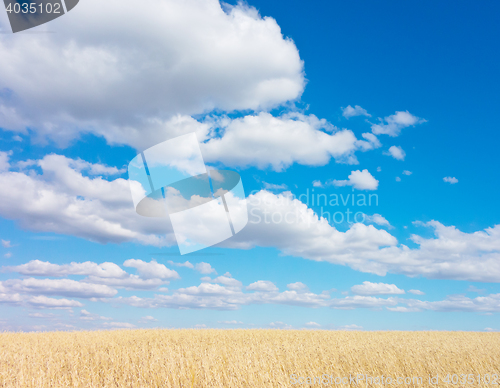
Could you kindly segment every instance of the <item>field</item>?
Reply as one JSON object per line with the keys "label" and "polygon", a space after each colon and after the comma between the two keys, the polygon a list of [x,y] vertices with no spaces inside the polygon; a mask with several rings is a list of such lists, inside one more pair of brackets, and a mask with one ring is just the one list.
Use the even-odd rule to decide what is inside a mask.
{"label": "field", "polygon": [[[0,333],[0,387],[253,387],[332,386],[341,387],[357,387],[408,386],[500,387],[500,379],[495,381],[495,374],[500,376],[500,333],[434,332],[366,332],[267,330],[158,330],[160,329],[81,332],[20,333]],[[429,377],[439,376],[439,385],[430,384]],[[348,379],[360,374],[357,384]],[[442,382],[448,376],[450,383]],[[388,377],[392,378],[392,385],[388,383]],[[490,384],[485,384],[484,379],[489,379]],[[417,377],[422,377],[422,384],[418,381]],[[365,381],[372,377],[372,383]]]}

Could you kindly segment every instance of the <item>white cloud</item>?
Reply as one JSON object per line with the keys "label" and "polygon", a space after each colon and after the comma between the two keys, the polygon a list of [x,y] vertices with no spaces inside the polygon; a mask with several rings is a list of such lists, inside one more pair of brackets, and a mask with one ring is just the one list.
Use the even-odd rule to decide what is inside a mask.
{"label": "white cloud", "polygon": [[336,329],[339,330],[350,331],[354,331],[363,330],[363,327],[355,324],[351,324],[349,325],[340,326]]}
{"label": "white cloud", "polygon": [[139,322],[141,323],[145,323],[158,322],[158,319],[156,319],[152,316],[145,316],[141,318]]}
{"label": "white cloud", "polygon": [[381,172],[382,170],[383,169],[379,166],[378,168],[377,166],[377,172]]}
{"label": "white cloud", "polygon": [[138,271],[141,276],[129,274],[117,265],[113,263],[107,262],[100,264],[92,262],[74,263],[60,265],[34,260],[28,263],[17,266],[9,267],[3,267],[4,271],[15,272],[25,275],[32,276],[43,276],[58,277],[74,275],[80,275],[87,276],[84,280],[86,283],[99,284],[112,287],[132,289],[154,289],[161,285],[168,284],[164,279],[178,279],[177,273],[153,261],[150,263],[143,262],[139,260],[127,261],[125,262],[129,267],[140,268]]}
{"label": "white cloud", "polygon": [[[268,113],[262,112],[254,116],[247,116],[230,121],[224,129],[223,138],[214,138],[201,145],[205,161],[210,162],[220,162],[227,166],[236,167],[243,167],[255,166],[261,169],[269,167],[276,171],[282,171],[294,163],[313,166],[327,165],[332,157],[338,162],[354,164],[358,163],[354,154],[359,148],[358,141],[352,131],[346,129],[336,130],[324,120],[320,120],[313,115],[306,116],[298,113],[289,113],[276,118]],[[324,127],[329,133],[323,132]]]}
{"label": "white cloud", "polygon": [[108,328],[128,329],[132,329],[136,328],[136,325],[130,323],[124,322],[104,322],[102,325],[103,327]]}
{"label": "white cloud", "polygon": [[241,325],[244,323],[241,321],[232,320],[230,321],[218,321],[218,323],[228,325]]}
{"label": "white cloud", "polygon": [[9,252],[3,255],[5,256],[3,257],[7,258],[11,258],[12,256],[12,254],[13,253]]}
{"label": "white cloud", "polygon": [[[24,131],[26,127],[63,143],[83,132],[92,132],[103,136],[111,143],[126,143],[140,148],[151,142],[175,136],[175,128],[170,128],[172,116],[199,114],[216,109],[225,111],[269,108],[300,97],[305,84],[302,62],[293,41],[284,38],[276,21],[270,17],[262,18],[255,9],[243,4],[235,6],[224,5],[225,13],[218,0],[163,0],[144,0],[140,8],[131,0],[110,0],[105,3],[95,0],[89,0],[79,6],[78,12],[68,18],[53,20],[50,28],[67,32],[63,34],[30,35],[23,40],[0,40],[0,87],[10,89],[18,102],[15,106],[10,99],[0,100],[0,121],[5,129]],[[37,64],[37,73],[30,71],[35,60]],[[9,22],[4,16],[0,21],[2,27]],[[92,31],[88,31],[88,20],[92,20]]]}
{"label": "white cloud", "polygon": [[321,327],[321,325],[315,322],[312,321],[310,322],[305,323],[305,326],[310,327]]}
{"label": "white cloud", "polygon": [[12,247],[11,242],[12,241],[3,240],[2,238],[1,243],[4,248],[10,248]]}
{"label": "white cloud", "polygon": [[348,180],[332,180],[330,183],[336,186],[351,186],[359,190],[377,190],[379,181],[374,178],[366,168],[365,170],[361,171],[360,170],[354,171],[348,176]]}
{"label": "white cloud", "polygon": [[398,136],[400,134],[401,130],[407,127],[426,122],[426,120],[414,116],[407,111],[398,111],[393,115],[380,119],[380,124],[373,124],[371,128],[373,133],[377,135],[380,134],[385,134],[394,137]]}
{"label": "white cloud", "polygon": [[171,265],[178,267],[184,267],[192,269],[194,269],[194,265],[192,264],[188,261],[184,262],[185,263],[180,263],[174,262],[170,260],[167,262]]}
{"label": "white cloud", "polygon": [[399,146],[391,146],[388,151],[389,152],[384,152],[385,155],[391,156],[396,159],[399,160],[404,161],[406,154],[404,150]]}
{"label": "white cloud", "polygon": [[33,260],[25,264],[11,267],[4,267],[4,270],[12,272],[16,272],[28,276],[39,276],[60,277],[70,275],[83,275],[107,278],[122,278],[128,276],[128,273],[115,264],[110,262],[99,264],[92,262],[77,263],[73,262],[69,264],[58,265],[48,262],[44,262],[37,260]]}
{"label": "white cloud", "polygon": [[268,325],[273,328],[288,329],[292,329],[293,327],[293,326],[280,321],[275,321],[277,322],[272,322]]}
{"label": "white cloud", "polygon": [[218,283],[231,288],[239,289],[242,287],[242,283],[238,280],[233,278],[230,273],[227,273],[223,275],[213,279],[206,277],[202,278],[201,280],[205,282],[216,283]]}
{"label": "white cloud", "polygon": [[4,286],[13,292],[34,294],[62,296],[67,297],[88,298],[111,297],[117,294],[117,290],[105,285],[101,285],[75,281],[68,279],[42,279],[29,278],[21,280],[17,279],[12,279],[2,282]]}
{"label": "white cloud", "polygon": [[348,119],[352,117],[359,116],[364,116],[371,117],[371,115],[364,109],[360,106],[356,104],[354,108],[350,105],[345,108],[342,108],[342,115],[346,118]]}
{"label": "white cloud", "polygon": [[[9,170],[10,169],[9,156],[13,153],[11,152],[6,152],[0,151],[0,172],[4,172]],[[1,115],[1,111],[0,113]]]}
{"label": "white cloud", "polygon": [[458,179],[454,177],[445,177],[444,176],[443,181],[451,184],[455,184],[458,183]]}
{"label": "white cloud", "polygon": [[168,269],[165,265],[157,263],[154,259],[150,263],[135,259],[126,260],[123,265],[126,267],[136,268],[141,277],[145,279],[178,279],[180,278],[177,272],[173,270]]}
{"label": "white cloud", "polygon": [[407,170],[405,170],[404,169],[403,174],[408,176],[412,175],[412,172]]}
{"label": "white cloud", "polygon": [[484,289],[480,289],[472,285],[470,285],[467,289],[468,292],[481,293],[483,293],[487,291]]}
{"label": "white cloud", "polygon": [[275,184],[271,184],[263,181],[264,189],[269,190],[283,190],[287,189],[287,185],[285,184],[279,184],[281,185]]}
{"label": "white cloud", "polygon": [[194,326],[194,327],[200,329],[204,329],[208,327],[206,324],[197,324],[195,325]]}
{"label": "white cloud", "polygon": [[260,280],[258,281],[253,283],[246,287],[246,290],[253,291],[272,292],[276,292],[279,290],[278,289],[274,283],[270,281],[266,281]]}
{"label": "white cloud", "polygon": [[333,308],[337,309],[350,310],[359,308],[378,309],[388,306],[394,306],[398,304],[398,300],[392,297],[386,299],[382,298],[378,298],[371,296],[363,296],[358,295],[354,296],[348,296],[344,298],[340,299],[333,299],[329,301],[329,305]]}
{"label": "white cloud", "polygon": [[405,294],[405,290],[399,289],[395,284],[377,283],[372,283],[368,281],[364,281],[362,285],[356,285],[350,288],[352,292],[357,295],[362,295],[366,296],[375,295],[388,295],[401,294]]}
{"label": "white cloud", "polygon": [[416,295],[425,295],[425,293],[419,290],[413,289],[412,290],[408,290],[409,293]]}
{"label": "white cloud", "polygon": [[61,299],[50,298],[46,296],[40,295],[42,296],[35,296],[28,299],[27,302],[31,307],[39,308],[56,309],[70,309],[74,307],[83,307],[83,304],[75,300]]}
{"label": "white cloud", "polygon": [[212,268],[210,264],[209,263],[201,262],[195,265],[194,269],[202,274],[209,274],[213,273],[217,274],[216,270]]}
{"label": "white cloud", "polygon": [[382,226],[392,227],[391,226],[388,220],[379,214],[373,214],[372,216],[368,215],[365,215],[365,222],[368,223],[372,223]]}
{"label": "white cloud", "polygon": [[108,317],[100,316],[97,314],[93,314],[84,309],[83,308],[80,312],[80,320],[89,321],[96,321],[103,320],[107,321],[108,320],[112,320],[112,318]]}
{"label": "white cloud", "polygon": [[323,184],[320,182],[322,181],[316,180],[314,181],[313,182],[313,187],[323,187]]}
{"label": "white cloud", "polygon": [[397,177],[395,178],[396,182],[401,182],[401,178],[399,177]]}
{"label": "white cloud", "polygon": [[371,133],[363,133],[362,136],[365,140],[357,140],[356,145],[363,151],[368,151],[374,149],[379,148],[383,145],[381,143],[375,135]]}
{"label": "white cloud", "polygon": [[161,246],[174,244],[175,239],[168,220],[143,217],[137,214],[132,204],[129,184],[127,180],[121,178],[110,181],[98,177],[92,178],[84,176],[73,168],[74,160],[58,155],[51,154],[34,163],[43,171],[42,175],[33,168],[27,171],[0,173],[0,216],[17,221],[24,228],[28,230],[72,235],[103,243],[114,242],[135,241],[145,244]]}
{"label": "white cloud", "polygon": [[287,288],[290,290],[299,292],[304,291],[308,291],[308,287],[303,283],[301,282],[294,282],[296,283],[291,283],[287,285]]}

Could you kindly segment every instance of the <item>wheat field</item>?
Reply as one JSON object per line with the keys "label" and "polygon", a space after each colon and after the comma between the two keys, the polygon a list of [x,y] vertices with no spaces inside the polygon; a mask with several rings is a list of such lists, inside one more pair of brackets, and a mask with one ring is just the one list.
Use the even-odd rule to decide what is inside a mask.
{"label": "wheat field", "polygon": [[[494,375],[500,375],[500,333],[444,332],[369,332],[282,330],[187,330],[152,329],[78,332],[16,333],[0,333],[0,387],[228,387],[272,387],[315,386],[358,387],[405,386],[409,387],[450,386],[461,387],[500,386]],[[439,375],[439,386],[429,382],[429,377]],[[347,378],[363,374],[355,384]],[[476,376],[467,383],[463,375]],[[398,385],[397,377],[407,379]],[[449,374],[449,383],[441,382]],[[484,378],[489,378],[490,384],[485,384]],[[387,376],[394,380],[388,385]]]}

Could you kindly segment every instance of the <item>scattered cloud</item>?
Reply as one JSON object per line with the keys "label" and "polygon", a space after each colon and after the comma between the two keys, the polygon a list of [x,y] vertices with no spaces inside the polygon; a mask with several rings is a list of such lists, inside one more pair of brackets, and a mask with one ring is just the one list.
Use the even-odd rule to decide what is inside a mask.
{"label": "scattered cloud", "polygon": [[362,285],[356,285],[351,288],[351,292],[357,295],[371,296],[372,295],[388,295],[405,294],[405,290],[399,289],[395,284],[377,283],[372,283],[368,281],[364,281]]}
{"label": "scattered cloud", "polygon": [[304,291],[308,291],[308,287],[303,283],[301,282],[294,282],[296,283],[291,283],[287,285],[287,288],[290,290],[299,292]]}
{"label": "scattered cloud", "polygon": [[367,169],[362,171],[358,170],[356,171],[352,171],[347,180],[333,180],[329,183],[335,186],[351,186],[356,189],[361,190],[377,190],[379,182],[371,175]]}
{"label": "scattered cloud", "polygon": [[404,170],[403,173],[403,175],[407,175],[408,176],[412,175],[412,172],[407,170]]}
{"label": "scattered cloud", "polygon": [[414,116],[407,111],[398,111],[393,115],[380,119],[380,124],[372,124],[372,131],[375,135],[384,134],[394,137],[399,136],[401,130],[410,126],[414,126],[418,124],[426,122],[426,120]]}
{"label": "scattered cloud", "polygon": [[364,109],[360,106],[356,104],[354,108],[350,105],[349,105],[345,108],[341,108],[342,110],[342,115],[347,119],[357,116],[362,116],[371,117],[371,115]]}
{"label": "scattered cloud", "polygon": [[147,323],[158,322],[158,319],[156,319],[152,316],[143,316],[139,321],[139,323]]}
{"label": "scattered cloud", "polygon": [[354,331],[363,330],[363,327],[355,324],[349,324],[351,325],[346,325],[338,327],[337,330]]}
{"label": "scattered cloud", "polygon": [[185,263],[180,263],[174,262],[170,260],[167,262],[171,265],[178,267],[185,267],[187,268],[194,269],[194,265],[188,261],[184,262]]}
{"label": "scattered cloud", "polygon": [[451,184],[455,184],[459,182],[457,178],[448,176],[449,177],[445,177],[444,176],[443,181]]}
{"label": "scattered cloud", "polygon": [[263,182],[264,188],[266,190],[285,190],[287,189],[287,185],[285,184],[279,184],[281,185],[276,184],[272,184],[265,182]]}
{"label": "scattered cloud", "polygon": [[216,270],[214,268],[213,269],[209,263],[201,262],[195,265],[194,269],[202,274],[209,274],[213,273],[217,274]]}
{"label": "scattered cloud", "polygon": [[265,281],[262,280],[255,282],[246,287],[246,290],[253,291],[272,292],[276,292],[279,290],[278,289],[275,284],[270,281]]}
{"label": "scattered cloud", "polygon": [[382,226],[392,227],[388,220],[384,217],[379,214],[374,214],[372,215],[365,215],[365,222],[367,223],[371,223],[376,224]]}
{"label": "scattered cloud", "polygon": [[413,289],[412,290],[408,290],[409,293],[416,295],[425,295],[425,293],[419,290]]}
{"label": "scattered cloud", "polygon": [[312,321],[310,322],[305,323],[305,326],[310,327],[317,327],[315,328],[321,327],[321,325],[315,322]]}
{"label": "scattered cloud", "polygon": [[11,241],[5,240],[4,241],[2,238],[1,243],[4,248],[11,248],[12,246]]}
{"label": "scattered cloud", "polygon": [[323,187],[323,183],[322,185],[321,181],[317,180],[315,181],[313,181],[313,187]]}
{"label": "scattered cloud", "polygon": [[245,324],[241,321],[233,320],[229,321],[218,321],[219,324],[232,325],[240,325]]}
{"label": "scattered cloud", "polygon": [[391,156],[396,159],[402,161],[404,161],[406,154],[404,150],[399,146],[391,146],[387,152],[384,152],[385,155]]}
{"label": "scattered cloud", "polygon": [[125,261],[123,265],[126,267],[136,268],[140,276],[144,279],[178,279],[180,278],[177,272],[173,270],[168,269],[165,265],[157,263],[155,259],[148,263],[141,260],[132,259]]}

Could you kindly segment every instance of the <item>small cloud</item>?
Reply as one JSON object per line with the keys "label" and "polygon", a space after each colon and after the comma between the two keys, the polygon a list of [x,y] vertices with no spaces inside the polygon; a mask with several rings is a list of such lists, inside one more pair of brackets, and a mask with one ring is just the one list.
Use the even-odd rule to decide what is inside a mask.
{"label": "small cloud", "polygon": [[195,265],[194,269],[202,274],[209,274],[213,273],[217,274],[216,270],[212,268],[210,264],[209,263],[201,262]]}
{"label": "small cloud", "polygon": [[157,290],[160,292],[167,292],[169,291],[168,288],[164,287],[162,287]]}
{"label": "small cloud", "polygon": [[425,295],[425,293],[419,290],[409,290],[408,292],[415,295]]}
{"label": "small cloud", "polygon": [[399,177],[397,177],[395,178],[396,182],[401,182],[401,178]]}
{"label": "small cloud", "polygon": [[393,115],[380,119],[380,124],[373,124],[371,128],[373,133],[377,135],[381,134],[385,134],[394,137],[398,136],[400,134],[401,130],[407,127],[426,122],[426,120],[412,115],[412,114],[407,111],[406,112],[398,111]]}
{"label": "small cloud", "polygon": [[12,246],[11,241],[5,240],[4,241],[2,238],[1,243],[4,248],[11,248]]}
{"label": "small cloud", "polygon": [[115,328],[128,329],[132,329],[136,328],[136,325],[130,324],[132,323],[122,322],[104,322],[102,325],[107,328]]}
{"label": "small cloud", "polygon": [[379,214],[375,214],[371,216],[367,215],[365,215],[365,222],[367,223],[371,223],[383,226],[392,227],[389,222],[389,221]]}
{"label": "small cloud", "polygon": [[12,254],[13,253],[9,252],[3,255],[5,256],[3,257],[7,258],[11,258],[12,256]]}
{"label": "small cloud", "polygon": [[156,322],[159,320],[157,319],[156,319],[152,316],[143,316],[139,321],[139,323],[147,323]]}
{"label": "small cloud", "polygon": [[342,115],[347,119],[352,118],[350,117],[362,116],[371,117],[371,115],[364,109],[360,106],[356,104],[354,108],[350,105],[349,106],[345,108],[341,108],[342,110]]}
{"label": "small cloud", "polygon": [[391,146],[387,152],[384,152],[385,155],[391,156],[396,159],[402,161],[404,161],[406,154],[404,150],[399,146]]}
{"label": "small cloud", "polygon": [[174,262],[170,260],[169,259],[168,263],[173,266],[180,267],[184,267],[192,269],[194,268],[194,265],[187,261],[183,263]]}
{"label": "small cloud", "polygon": [[408,176],[412,175],[412,172],[407,170],[404,170],[403,173],[403,175],[407,175]]}
{"label": "small cloud", "polygon": [[270,281],[259,280],[259,281],[253,283],[246,287],[246,290],[253,291],[271,292],[275,292],[279,290],[278,289],[275,284]]}
{"label": "small cloud", "polygon": [[12,140],[16,141],[21,142],[23,141],[22,137],[18,135],[14,136],[13,136]]}
{"label": "small cloud", "polygon": [[480,289],[472,285],[470,285],[467,290],[469,292],[479,293],[483,293],[487,290],[483,289]]}
{"label": "small cloud", "polygon": [[197,324],[193,327],[201,329],[206,328],[207,328],[207,325],[203,324]]}
{"label": "small cloud", "polygon": [[278,184],[271,184],[263,181],[264,189],[269,190],[285,190],[288,188],[286,184],[276,185]]}
{"label": "small cloud", "polygon": [[304,283],[300,282],[294,282],[296,283],[291,283],[287,285],[287,288],[293,291],[307,291],[308,289],[308,288]]}
{"label": "small cloud", "polygon": [[451,184],[455,184],[458,183],[458,179],[454,177],[451,177],[447,176],[449,177],[445,177],[444,176],[443,181]]}
{"label": "small cloud", "polygon": [[307,323],[306,322],[305,326],[310,327],[321,327],[321,325],[315,322],[312,321]]}
{"label": "small cloud", "polygon": [[277,322],[271,322],[269,325],[270,327],[284,329],[290,329],[293,327],[290,325],[280,321],[275,321]]}
{"label": "small cloud", "polygon": [[232,325],[241,325],[244,323],[241,321],[232,320],[230,321],[218,321],[219,324]]}
{"label": "small cloud", "polygon": [[320,182],[322,181],[317,180],[315,181],[313,181],[313,187],[324,187],[322,183]]}
{"label": "small cloud", "polygon": [[399,289],[395,284],[376,283],[372,283],[368,281],[364,281],[362,285],[356,285],[350,288],[353,294],[366,296],[377,295],[386,295],[405,294],[405,290]]}
{"label": "small cloud", "polygon": [[378,168],[377,166],[377,172],[381,172],[382,170],[383,169],[379,166]]}
{"label": "small cloud", "polygon": [[484,331],[489,332],[497,332],[498,330],[491,328],[488,327],[484,329]]}
{"label": "small cloud", "polygon": [[327,183],[338,187],[345,186],[351,186],[358,190],[377,190],[379,181],[374,178],[367,169],[362,171],[358,170],[356,171],[352,171],[347,180],[333,180]]}
{"label": "small cloud", "polygon": [[350,324],[352,325],[347,325],[341,326],[336,329],[340,330],[351,331],[359,330],[363,330],[363,327],[355,324]]}

